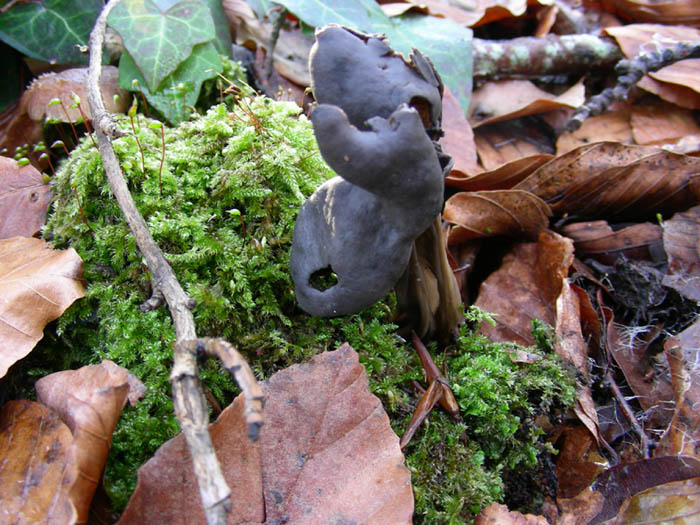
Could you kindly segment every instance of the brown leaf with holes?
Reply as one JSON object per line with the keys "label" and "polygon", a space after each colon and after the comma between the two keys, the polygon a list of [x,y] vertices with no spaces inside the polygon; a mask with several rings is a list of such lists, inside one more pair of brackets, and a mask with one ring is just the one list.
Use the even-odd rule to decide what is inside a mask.
{"label": "brown leaf with holes", "polygon": [[[637,83],[638,87],[657,95],[663,99],[685,108],[696,109],[700,108],[700,59],[686,59],[663,68],[644,77]],[[659,42],[660,48],[670,47],[670,41],[687,41],[694,42],[700,40],[700,29],[682,26],[669,26],[658,24],[631,24],[624,26],[606,28],[605,32],[614,38],[627,58],[633,58],[639,54],[644,44],[658,38],[670,40]],[[669,5],[677,2],[668,2]]]}
{"label": "brown leaf with holes", "polygon": [[30,237],[36,235],[44,224],[46,212],[51,199],[51,188],[44,180],[42,174],[31,165],[21,166],[13,159],[0,156],[0,239],[18,236]]}
{"label": "brown leaf with holes", "polygon": [[443,213],[444,220],[455,225],[451,230],[448,237],[448,244],[456,244],[477,238],[504,235],[516,237],[535,238],[542,231],[548,227],[551,211],[543,201],[531,193],[515,190],[497,190],[493,191],[460,192],[447,199]]}
{"label": "brown leaf with holes", "polygon": [[594,221],[568,224],[561,228],[561,233],[573,240],[577,257],[581,259],[592,258],[605,264],[612,265],[622,256],[628,259],[644,260],[651,261],[664,260],[665,256],[662,241],[662,229],[658,224],[648,223],[640,223],[614,230],[607,221]]}
{"label": "brown leaf with holes", "polygon": [[4,376],[11,365],[28,354],[43,336],[43,330],[47,323],[56,319],[76,300],[84,296],[85,290],[82,273],[82,261],[74,249],[54,250],[49,243],[36,238],[14,237],[9,239],[0,240],[0,296],[4,299],[0,304],[0,377]]}
{"label": "brown leaf with holes", "polygon": [[79,522],[86,522],[91,500],[100,478],[106,461],[115,427],[127,400],[133,404],[145,394],[145,386],[125,369],[105,359],[98,365],[85,366],[77,370],[70,370],[59,372],[43,377],[36,382],[37,399],[42,403],[56,412],[72,433],[72,452],[76,470],[75,475],[64,479],[68,496],[76,510]]}
{"label": "brown leaf with holes", "polygon": [[697,203],[700,192],[700,158],[676,154],[646,146],[631,146],[610,142],[602,142],[578,148],[554,159],[540,168],[515,187],[536,194],[550,205],[555,215],[567,214],[578,218],[592,218],[605,217],[609,219],[626,220],[635,219],[656,213],[669,213],[686,209]]}
{"label": "brown leaf with holes", "polygon": [[525,80],[504,80],[488,82],[472,94],[468,115],[469,122],[475,128],[484,125],[565,108],[575,108],[585,103],[585,90],[582,82],[577,83],[559,96],[553,95],[536,87],[532,82]]}
{"label": "brown leaf with holes", "polygon": [[76,519],[76,512],[68,497],[64,480],[75,479],[77,472],[74,460],[73,438],[69,429],[55,412],[39,403],[25,400],[7,402],[0,410],[0,505],[3,523],[25,524],[50,523],[72,524]]}
{"label": "brown leaf with holes", "polygon": [[[233,495],[234,512],[230,513],[228,523],[275,523],[285,521],[292,523],[411,523],[413,500],[409,471],[404,465],[398,438],[393,432],[379,399],[369,392],[367,377],[355,351],[345,343],[337,351],[320,354],[307,363],[290,367],[273,375],[262,387],[266,398],[263,416],[264,422],[259,443],[253,444],[246,439],[240,396],[211,427],[212,439]],[[205,523],[189,458],[184,452],[183,436],[179,436],[164,445],[139,472],[139,484],[119,523],[151,523],[192,524]]]}
{"label": "brown leaf with holes", "polygon": [[467,191],[511,189],[515,185],[527,177],[535,170],[554,157],[545,153],[514,160],[491,171],[485,172],[472,176],[467,176],[453,170],[445,179],[446,185]]}
{"label": "brown leaf with holes", "polygon": [[686,211],[675,214],[671,219],[663,223],[663,244],[668,256],[668,266],[666,274],[663,279],[663,284],[674,289],[683,296],[695,301],[700,301],[700,206],[696,206]]}
{"label": "brown leaf with holes", "polygon": [[[56,119],[62,122],[76,122],[82,118],[80,111],[88,121],[92,118],[87,100],[87,68],[66,69],[59,73],[48,73],[36,78],[22,96],[20,105],[32,120],[40,121],[45,117],[49,119]],[[114,66],[103,66],[100,83],[102,97],[106,110],[112,113],[125,113],[130,104],[130,98],[128,92],[119,87],[118,68]],[[81,99],[80,109],[69,107],[74,104],[73,93]],[[62,104],[48,105],[54,99],[60,99]]]}

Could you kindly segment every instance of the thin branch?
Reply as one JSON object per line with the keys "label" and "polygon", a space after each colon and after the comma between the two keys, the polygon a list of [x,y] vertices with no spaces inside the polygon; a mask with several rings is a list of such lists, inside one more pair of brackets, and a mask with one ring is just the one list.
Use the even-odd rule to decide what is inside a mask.
{"label": "thin branch", "polygon": [[230,490],[225,481],[208,432],[208,416],[205,398],[196,372],[196,355],[192,348],[181,343],[197,339],[192,309],[194,304],[181,287],[173,271],[153,239],[143,218],[138,211],[121,172],[117,158],[109,138],[122,135],[112,117],[104,107],[99,86],[101,72],[102,52],[107,16],[119,0],[110,0],[101,13],[90,36],[90,52],[88,82],[88,101],[93,119],[99,149],[110,186],[152,275],[155,286],[163,295],[171,313],[176,335],[173,366],[171,380],[174,408],[191,455],[208,524],[225,524],[227,520],[227,511],[230,507]]}

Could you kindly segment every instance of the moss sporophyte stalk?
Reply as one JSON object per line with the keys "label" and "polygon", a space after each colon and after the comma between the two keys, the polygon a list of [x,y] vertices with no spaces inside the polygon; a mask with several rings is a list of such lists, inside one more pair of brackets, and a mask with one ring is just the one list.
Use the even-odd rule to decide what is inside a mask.
{"label": "moss sporophyte stalk", "polygon": [[[288,267],[293,227],[300,206],[319,185],[334,175],[320,158],[310,123],[295,104],[248,96],[243,103],[230,108],[221,104],[175,128],[164,128],[165,157],[162,161],[162,130],[142,114],[134,117],[134,133],[112,142],[137,205],[186,292],[198,302],[194,312],[198,335],[227,338],[245,356],[260,380],[280,369],[348,341],[359,352],[373,391],[382,399],[398,434],[403,431],[417,400],[409,382],[420,377],[420,364],[412,349],[395,332],[393,294],[357,315],[325,320],[304,314],[297,306]],[[86,137],[63,164],[55,176],[55,199],[44,233],[58,247],[73,246],[84,260],[87,296],[73,305],[57,322],[63,355],[45,356],[59,368],[68,364],[75,367],[109,358],[132,372],[147,385],[146,397],[133,408],[126,408],[115,432],[105,477],[106,488],[116,509],[122,509],[135,485],[137,468],[180,429],[172,411],[169,380],[174,332],[166,307],[142,314],[138,307],[151,296],[152,279],[109,189],[97,149]],[[460,338],[446,353],[446,367],[466,422],[457,425],[436,411],[406,450],[417,501],[415,521],[428,523],[465,522],[485,504],[504,497],[503,476],[508,470],[534,467],[538,456],[548,448],[533,417],[562,409],[573,400],[573,380],[550,352],[530,349],[543,357],[535,366],[511,361],[508,345],[492,343],[463,326]],[[238,389],[220,365],[210,361],[203,365],[202,381],[222,405],[230,403]],[[120,118],[120,126],[131,133],[129,117]]]}

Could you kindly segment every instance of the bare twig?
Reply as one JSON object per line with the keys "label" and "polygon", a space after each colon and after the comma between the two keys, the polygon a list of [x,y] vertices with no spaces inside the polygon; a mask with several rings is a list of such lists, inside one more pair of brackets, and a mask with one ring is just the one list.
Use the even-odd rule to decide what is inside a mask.
{"label": "bare twig", "polygon": [[[676,42],[673,46],[664,49],[646,50],[642,52],[632,60],[620,60],[615,69],[618,76],[617,85],[612,88],[607,88],[577,109],[567,124],[567,131],[576,131],[588,117],[600,114],[615,101],[626,99],[630,90],[641,80],[644,75],[650,72],[654,72],[674,63],[687,58],[695,58],[700,56],[700,44],[693,42]],[[660,41],[657,46],[664,42]]]}
{"label": "bare twig", "polygon": [[176,340],[171,380],[174,408],[192,457],[195,474],[197,478],[203,507],[209,524],[225,524],[227,511],[230,507],[230,492],[222,473],[208,431],[208,417],[205,398],[196,372],[196,355],[191,346],[182,342],[197,339],[192,311],[193,303],[181,287],[173,271],[153,239],[142,216],[137,209],[123,177],[110,138],[122,135],[111,115],[106,110],[100,95],[99,80],[101,72],[102,52],[107,16],[119,0],[110,0],[101,13],[90,36],[90,53],[88,83],[88,101],[93,119],[99,149],[110,187],[122,211],[139,248],[153,276],[153,280],[167,302],[175,328]]}

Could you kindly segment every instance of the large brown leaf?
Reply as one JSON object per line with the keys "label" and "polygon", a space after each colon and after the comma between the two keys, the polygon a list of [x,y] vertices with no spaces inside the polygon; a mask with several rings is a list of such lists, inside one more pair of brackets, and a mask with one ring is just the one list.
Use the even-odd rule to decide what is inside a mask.
{"label": "large brown leaf", "polygon": [[76,478],[77,471],[74,461],[71,432],[55,412],[39,403],[26,400],[8,402],[0,410],[0,509],[3,523],[26,525],[44,523],[70,524],[75,522],[76,512],[68,497],[64,480]]}
{"label": "large brown leaf", "polygon": [[72,435],[72,452],[76,475],[65,478],[63,482],[69,498],[76,510],[79,521],[86,523],[91,500],[105,464],[115,427],[124,406],[128,399],[133,405],[145,392],[143,384],[125,369],[118,366],[110,361],[106,360],[97,365],[86,366],[76,370],[61,371],[44,377],[37,381],[35,386],[38,400],[55,412],[68,427]]}
{"label": "large brown leaf", "polygon": [[695,0],[601,0],[602,7],[618,14],[629,20],[655,22],[663,24],[697,25],[700,21],[700,7]]}
{"label": "large brown leaf", "polygon": [[[308,524],[325,523],[364,523],[391,524],[410,523],[413,507],[410,474],[404,465],[398,438],[393,432],[379,400],[368,391],[368,380],[355,351],[346,343],[336,351],[319,354],[308,363],[293,366],[274,375],[263,385],[266,401],[263,415],[264,421],[259,444],[251,444],[246,437],[240,397],[226,409],[211,427],[212,439],[233,495],[233,511],[229,516],[230,524],[251,522]],[[163,446],[139,472],[139,484],[119,523],[151,523],[192,524],[205,523],[199,500],[189,457],[184,451],[183,436],[178,436]]]}
{"label": "large brown leaf", "polygon": [[4,300],[0,303],[0,377],[4,376],[11,365],[28,354],[43,336],[43,329],[47,323],[57,318],[77,299],[84,296],[85,290],[82,278],[82,261],[73,248],[66,250],[54,250],[48,242],[33,238],[15,237],[10,239],[0,240],[0,295]]}
{"label": "large brown leaf", "polygon": [[455,225],[450,232],[448,240],[449,244],[456,244],[477,238],[504,235],[519,237],[534,238],[549,225],[550,208],[538,197],[526,191],[512,190],[495,190],[493,191],[461,192],[454,195],[447,200],[443,213],[443,219]]}
{"label": "large brown leaf", "polygon": [[443,150],[453,158],[454,162],[451,172],[452,174],[471,175],[478,173],[483,170],[478,164],[473,132],[469,123],[466,119],[463,111],[457,100],[447,88],[445,89],[442,108],[443,112],[442,126],[445,134],[440,143]]}
{"label": "large brown leaf", "polygon": [[668,264],[667,273],[663,279],[663,284],[674,289],[684,296],[695,301],[700,301],[700,206],[696,206],[685,212],[675,214],[670,220],[663,223],[663,244],[668,256]]}
{"label": "large brown leaf", "polygon": [[0,240],[16,236],[32,237],[39,232],[45,220],[46,213],[51,197],[51,188],[44,180],[42,174],[31,165],[21,166],[13,159],[0,156]]}
{"label": "large brown leaf", "polygon": [[545,153],[539,155],[531,156],[518,159],[503,165],[491,171],[485,172],[472,176],[467,176],[453,170],[445,179],[445,183],[449,186],[455,187],[467,191],[511,189],[515,185],[531,174],[535,170],[554,157]]}
{"label": "large brown leaf", "polygon": [[697,202],[700,185],[700,159],[668,152],[657,148],[640,146],[629,146],[617,143],[604,142],[580,147],[554,159],[540,168],[514,188],[535,193],[551,206],[554,215],[565,214],[581,218],[634,219],[656,213],[668,213],[683,210]]}

